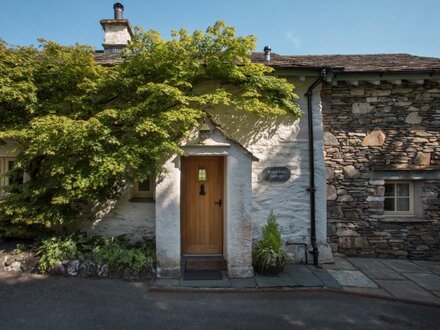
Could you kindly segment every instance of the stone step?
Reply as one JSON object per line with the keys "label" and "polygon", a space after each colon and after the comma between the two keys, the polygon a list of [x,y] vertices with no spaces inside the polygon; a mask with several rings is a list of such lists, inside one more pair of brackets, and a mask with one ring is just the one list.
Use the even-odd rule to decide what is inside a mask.
{"label": "stone step", "polygon": [[222,256],[216,257],[218,256],[214,257],[185,257],[184,260],[184,266],[186,270],[226,270],[226,261]]}

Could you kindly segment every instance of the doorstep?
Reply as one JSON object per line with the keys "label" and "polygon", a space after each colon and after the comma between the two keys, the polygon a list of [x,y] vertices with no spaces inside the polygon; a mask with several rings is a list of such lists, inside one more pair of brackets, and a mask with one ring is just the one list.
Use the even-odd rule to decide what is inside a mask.
{"label": "doorstep", "polygon": [[288,265],[283,273],[277,276],[263,276],[256,273],[254,277],[245,279],[233,278],[228,278],[226,272],[222,272],[222,279],[216,280],[198,280],[172,279],[167,279],[157,278],[153,279],[148,288],[154,290],[180,288],[221,289],[257,289],[280,288],[341,288],[337,281],[324,269],[306,265]]}

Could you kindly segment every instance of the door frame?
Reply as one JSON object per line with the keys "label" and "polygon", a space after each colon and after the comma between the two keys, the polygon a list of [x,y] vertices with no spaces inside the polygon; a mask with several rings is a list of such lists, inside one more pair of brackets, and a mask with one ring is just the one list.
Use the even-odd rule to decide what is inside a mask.
{"label": "door frame", "polygon": [[183,231],[184,226],[183,221],[183,214],[182,210],[183,206],[182,199],[183,194],[182,193],[184,189],[183,183],[183,179],[184,175],[183,167],[181,164],[180,187],[180,252],[181,256],[200,256],[204,255],[211,256],[219,256],[217,255],[225,256],[226,242],[226,230],[227,218],[226,220],[227,212],[227,155],[221,154],[189,154],[191,155],[181,156],[180,163],[182,164],[185,159],[194,158],[222,158],[222,169],[223,173],[222,180],[222,202],[223,206],[222,211],[222,225],[221,229],[222,241],[222,252],[219,254],[214,254],[208,253],[204,254],[190,253],[184,253],[183,250]]}

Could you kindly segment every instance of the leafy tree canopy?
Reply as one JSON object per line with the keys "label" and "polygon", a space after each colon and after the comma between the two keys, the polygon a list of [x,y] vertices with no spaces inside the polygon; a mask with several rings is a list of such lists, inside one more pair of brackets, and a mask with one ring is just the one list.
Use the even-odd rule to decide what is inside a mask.
{"label": "leafy tree canopy", "polygon": [[273,69],[265,65],[252,63],[248,57],[255,46],[255,38],[251,36],[237,37],[233,28],[218,22],[204,32],[196,31],[190,35],[187,30],[173,31],[170,40],[164,40],[157,31],[136,28],[131,44],[124,51],[122,64],[106,67],[95,63],[93,49],[84,45],[63,46],[50,41],[40,40],[40,49],[33,47],[12,47],[1,40],[0,45],[0,143],[17,142],[21,150],[13,172],[27,172],[31,179],[22,185],[9,185],[7,190],[14,193],[0,201],[0,216],[3,224],[51,229],[59,229],[77,223],[79,218],[89,215],[107,200],[117,198],[125,184],[136,175],[141,179],[160,171],[164,159],[171,154],[181,152],[178,142],[196,126],[206,110],[217,105],[225,105],[264,116],[271,116],[289,113],[298,118],[301,113],[295,102],[294,87],[285,80],[270,75]]}

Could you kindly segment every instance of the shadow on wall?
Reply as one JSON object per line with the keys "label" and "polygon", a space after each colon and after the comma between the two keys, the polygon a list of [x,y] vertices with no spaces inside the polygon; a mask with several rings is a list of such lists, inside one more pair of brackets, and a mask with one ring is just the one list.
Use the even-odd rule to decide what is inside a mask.
{"label": "shadow on wall", "polygon": [[299,133],[299,120],[290,115],[268,117],[264,118],[252,113],[237,110],[230,107],[219,106],[209,111],[216,121],[235,139],[241,144],[248,147],[265,144],[276,146],[279,144],[279,140],[287,140],[294,141]]}
{"label": "shadow on wall", "polygon": [[[268,118],[260,117],[255,114],[236,110],[232,108],[218,107],[210,111],[215,121],[219,123],[226,132],[240,143],[245,146],[261,160],[253,164],[252,182],[253,198],[251,211],[253,226],[253,239],[260,238],[262,228],[265,223],[271,209],[275,211],[282,236],[284,242],[308,242],[309,232],[309,197],[306,190],[308,186],[307,165],[307,139],[302,136],[308,132],[300,124],[300,119],[295,119],[292,115],[274,116]],[[263,172],[265,168],[280,166],[289,168],[292,176],[285,182],[267,182],[263,180]]]}

